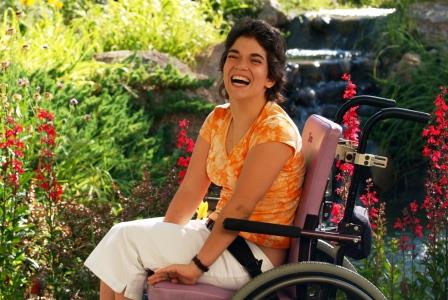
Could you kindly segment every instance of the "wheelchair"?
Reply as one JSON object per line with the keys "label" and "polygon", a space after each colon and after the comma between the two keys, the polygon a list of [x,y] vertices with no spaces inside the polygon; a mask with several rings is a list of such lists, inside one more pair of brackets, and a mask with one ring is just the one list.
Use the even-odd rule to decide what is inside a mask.
{"label": "wheelchair", "polygon": [[[371,299],[375,300],[386,299],[377,287],[356,272],[356,268],[352,265],[347,257],[364,258],[370,250],[371,227],[358,216],[362,213],[355,204],[359,187],[365,176],[366,170],[371,167],[387,167],[387,157],[366,153],[367,143],[371,131],[379,121],[392,118],[427,123],[430,118],[430,114],[396,107],[395,100],[365,95],[354,97],[342,105],[336,114],[334,122],[318,115],[311,115],[307,120],[302,131],[302,144],[306,166],[306,172],[301,199],[297,209],[293,225],[289,226],[229,218],[224,221],[224,227],[229,230],[233,230],[292,237],[288,260],[286,264],[274,268],[254,278],[237,291],[229,290],[206,284],[186,285],[162,282],[148,288],[149,300],[165,300],[180,299],[184,300],[265,299],[309,299]],[[322,226],[324,215],[328,213],[329,199],[331,186],[334,181],[335,164],[336,160],[354,163],[354,167],[343,217],[336,228],[329,228]],[[356,106],[367,106],[375,111],[365,120],[357,146],[341,137],[342,133],[341,123],[344,115],[349,109]]]}

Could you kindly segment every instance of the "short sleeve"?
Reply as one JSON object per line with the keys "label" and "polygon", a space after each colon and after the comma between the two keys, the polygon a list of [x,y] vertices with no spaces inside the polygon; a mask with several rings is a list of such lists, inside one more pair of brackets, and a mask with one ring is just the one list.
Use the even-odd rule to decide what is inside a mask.
{"label": "short sleeve", "polygon": [[213,123],[215,122],[213,122],[215,110],[209,113],[209,114],[202,125],[202,126],[199,132],[199,136],[200,136],[209,143],[211,142],[212,133]]}
{"label": "short sleeve", "polygon": [[250,144],[251,148],[257,145],[270,142],[277,142],[284,143],[292,147],[296,151],[300,150],[301,140],[300,136],[297,129],[295,125],[290,123],[291,121],[286,118],[282,116],[273,116],[264,120],[256,129],[251,139]]}

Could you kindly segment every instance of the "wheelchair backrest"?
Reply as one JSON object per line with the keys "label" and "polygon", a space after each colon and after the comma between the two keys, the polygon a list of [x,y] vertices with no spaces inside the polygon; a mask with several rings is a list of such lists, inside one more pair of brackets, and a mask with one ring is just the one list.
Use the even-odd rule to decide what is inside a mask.
{"label": "wheelchair backrest", "polygon": [[[334,161],[337,144],[342,131],[341,126],[319,115],[312,115],[307,119],[302,132],[302,150],[304,154],[306,169],[306,173],[300,202],[296,212],[294,223],[298,227],[311,230],[315,228],[329,175]],[[291,262],[297,262],[299,257],[299,239],[292,239],[288,261]]]}

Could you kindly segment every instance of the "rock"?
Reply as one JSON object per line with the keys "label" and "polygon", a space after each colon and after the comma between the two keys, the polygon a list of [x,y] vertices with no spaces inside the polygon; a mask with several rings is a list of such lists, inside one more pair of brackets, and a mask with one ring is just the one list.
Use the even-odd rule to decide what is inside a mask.
{"label": "rock", "polygon": [[219,69],[219,65],[222,53],[224,52],[224,43],[218,43],[207,48],[201,53],[196,57],[195,62],[196,60],[194,71],[210,79],[217,80],[221,77],[221,73]]}
{"label": "rock", "polygon": [[315,90],[310,87],[306,87],[302,89],[298,89],[296,93],[294,93],[294,97],[293,100],[295,103],[305,107],[311,107],[316,105],[316,103],[317,99]]}
{"label": "rock", "polygon": [[288,23],[288,19],[286,15],[280,10],[280,6],[278,2],[275,0],[264,0],[264,2],[260,12],[258,15],[258,19],[259,19],[263,20],[272,25],[276,27],[282,27]]}
{"label": "rock", "polygon": [[327,16],[318,16],[313,19],[312,19],[310,24],[311,28],[312,29],[317,33],[326,34],[330,32],[331,28],[331,18]]}
{"label": "rock", "polygon": [[334,104],[325,104],[321,106],[321,109],[320,114],[325,117],[329,119],[334,119],[335,116],[339,108],[339,106]]}
{"label": "rock", "polygon": [[404,54],[398,63],[395,67],[393,73],[394,73],[404,82],[408,83],[412,81],[412,71],[419,67],[421,63],[421,59],[419,55],[417,54],[408,52]]}
{"label": "rock", "polygon": [[164,68],[169,64],[173,66],[181,72],[182,74],[191,76],[192,78],[199,79],[205,79],[205,77],[198,74],[192,71],[189,66],[185,64],[176,58],[164,53],[155,50],[147,51],[140,51],[120,50],[118,51],[113,51],[95,54],[94,57],[95,60],[107,63],[118,63],[122,62],[130,57],[134,55],[137,57],[141,58],[143,63],[146,64],[158,65],[162,68]]}
{"label": "rock", "polygon": [[219,69],[219,65],[222,54],[224,50],[224,43],[220,43],[211,46],[204,50],[201,54],[196,57],[196,64],[194,70],[197,73],[201,76],[210,79],[214,81],[213,85],[208,89],[203,91],[206,96],[200,95],[204,97],[208,100],[215,103],[223,103],[226,101],[223,97],[219,95],[219,86],[221,82],[222,75]]}
{"label": "rock", "polygon": [[447,47],[446,42],[448,38],[448,2],[439,0],[439,1],[416,3],[410,6],[409,11],[410,16],[416,21],[416,28],[422,39],[429,44],[433,45],[436,44],[446,48]]}

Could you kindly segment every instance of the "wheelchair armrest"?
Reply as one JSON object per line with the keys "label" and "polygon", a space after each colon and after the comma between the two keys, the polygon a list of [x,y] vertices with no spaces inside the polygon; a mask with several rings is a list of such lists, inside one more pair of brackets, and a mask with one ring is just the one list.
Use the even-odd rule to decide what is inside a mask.
{"label": "wheelchair armrest", "polygon": [[299,237],[301,234],[301,228],[294,226],[282,225],[270,223],[262,222],[231,218],[226,218],[223,222],[224,228],[228,230],[240,231],[256,233],[265,234],[295,238]]}
{"label": "wheelchair armrest", "polygon": [[299,227],[262,222],[231,218],[226,218],[223,222],[223,227],[228,230],[240,231],[288,237],[292,238],[307,237],[307,238],[322,239],[328,241],[335,241],[350,244],[358,244],[361,240],[361,236],[350,234],[342,234],[338,232],[324,232],[316,230],[303,230]]}

